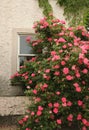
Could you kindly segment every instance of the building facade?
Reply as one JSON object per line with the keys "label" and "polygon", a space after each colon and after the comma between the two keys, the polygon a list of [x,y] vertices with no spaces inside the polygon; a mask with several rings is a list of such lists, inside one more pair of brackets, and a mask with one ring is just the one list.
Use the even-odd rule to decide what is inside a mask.
{"label": "building facade", "polygon": [[[18,95],[17,89],[19,91],[17,87],[15,86],[11,86],[10,82],[10,78],[18,69],[19,68],[18,53],[20,49],[19,47],[21,40],[18,40],[23,36],[31,34],[34,34],[34,30],[32,28],[34,22],[43,18],[42,10],[40,9],[38,4],[38,0],[4,0],[0,2],[0,96],[11,96]],[[53,8],[54,16],[62,20],[64,20],[63,11],[63,9],[57,5],[55,0],[49,0],[49,1]],[[25,42],[23,40],[21,41]],[[23,37],[21,38],[23,39]]]}

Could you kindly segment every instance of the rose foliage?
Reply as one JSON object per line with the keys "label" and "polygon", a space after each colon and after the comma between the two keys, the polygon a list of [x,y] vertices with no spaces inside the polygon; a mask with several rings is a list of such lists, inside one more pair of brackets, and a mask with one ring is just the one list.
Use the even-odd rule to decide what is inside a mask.
{"label": "rose foliage", "polygon": [[25,92],[28,96],[32,97],[32,102],[27,111],[25,116],[20,119],[22,120],[19,120],[20,129],[23,130],[58,130],[64,127],[64,126],[68,126],[68,127],[75,124],[78,126],[78,129],[87,130],[89,127],[89,35],[85,28],[80,26],[76,27],[77,28],[71,27],[67,28],[64,26],[65,22],[50,16],[50,18],[49,19],[45,18],[41,19],[41,20],[34,23],[34,27],[36,35],[36,40],[31,42],[30,43],[30,38],[26,38],[28,43],[32,47],[36,55],[36,56],[24,64],[18,72],[11,79],[13,83],[18,82],[20,82],[26,88],[26,92]]}

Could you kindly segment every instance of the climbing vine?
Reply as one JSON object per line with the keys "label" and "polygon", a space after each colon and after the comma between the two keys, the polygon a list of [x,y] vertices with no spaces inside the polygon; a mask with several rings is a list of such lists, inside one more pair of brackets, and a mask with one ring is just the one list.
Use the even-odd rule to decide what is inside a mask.
{"label": "climbing vine", "polygon": [[85,27],[89,32],[89,8],[84,15],[84,21],[83,22]]}
{"label": "climbing vine", "polygon": [[43,9],[43,14],[48,17],[50,12],[51,14],[53,12],[52,7],[49,2],[48,0],[38,0],[39,6],[39,7]]}
{"label": "climbing vine", "polygon": [[68,20],[70,24],[74,25],[83,24],[83,18],[84,14],[89,7],[89,0],[57,0],[57,2],[59,5],[64,7],[64,15],[65,15],[67,20]]}
{"label": "climbing vine", "polygon": [[[70,25],[76,25],[74,26],[81,24],[83,24],[83,18],[85,17],[83,17],[87,9],[89,9],[89,0],[56,0],[58,5],[64,7],[64,13],[66,20],[68,20]],[[48,0],[38,0],[39,4],[39,7],[43,8],[43,14],[47,16],[48,16],[49,13],[53,11],[51,6]]]}

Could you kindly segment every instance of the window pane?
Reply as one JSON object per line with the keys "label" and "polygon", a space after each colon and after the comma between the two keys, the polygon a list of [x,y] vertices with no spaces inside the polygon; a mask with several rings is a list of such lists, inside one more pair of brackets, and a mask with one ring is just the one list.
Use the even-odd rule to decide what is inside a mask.
{"label": "window pane", "polygon": [[20,56],[19,59],[19,64],[20,62],[19,66],[25,65],[23,64],[28,61],[33,57],[35,56]]}
{"label": "window pane", "polygon": [[[30,46],[26,41],[26,38],[28,35],[19,35],[20,39],[20,51],[19,49],[20,52],[18,53],[23,54],[32,54],[33,52],[32,48]],[[31,36],[31,40],[34,40],[35,39],[35,35],[30,35]]]}

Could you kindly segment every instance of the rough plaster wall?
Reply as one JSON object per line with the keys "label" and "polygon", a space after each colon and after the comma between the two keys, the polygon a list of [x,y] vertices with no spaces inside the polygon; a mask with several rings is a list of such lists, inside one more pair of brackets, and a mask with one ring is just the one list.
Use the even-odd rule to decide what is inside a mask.
{"label": "rough plaster wall", "polygon": [[[12,33],[13,29],[18,28],[32,28],[33,24],[34,21],[38,20],[43,17],[42,14],[42,10],[39,8],[37,0],[0,0],[0,96],[10,95],[14,95],[14,89],[9,85],[9,81],[11,74],[11,49],[13,44]],[[56,5],[56,1],[54,0],[50,0],[51,5],[53,6],[54,14],[54,15],[63,20],[64,19],[63,14],[63,9],[59,8],[60,7]]]}

